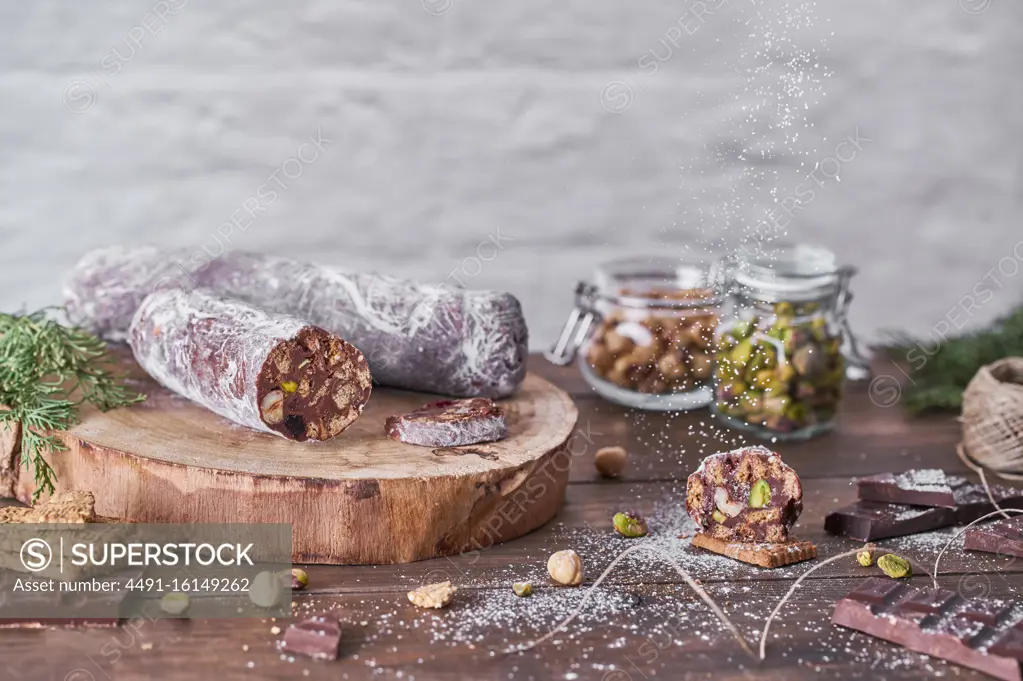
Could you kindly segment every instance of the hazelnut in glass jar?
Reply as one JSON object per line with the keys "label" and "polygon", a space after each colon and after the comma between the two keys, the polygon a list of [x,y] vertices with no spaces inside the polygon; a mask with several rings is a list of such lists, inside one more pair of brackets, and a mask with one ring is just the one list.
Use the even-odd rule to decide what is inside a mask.
{"label": "hazelnut in glass jar", "polygon": [[558,344],[546,356],[555,363],[566,364],[571,362],[577,347],[583,348],[578,362],[583,376],[598,393],[614,402],[643,409],[658,410],[692,409],[707,405],[712,398],[713,346],[722,298],[715,280],[718,270],[715,261],[709,259],[701,263],[662,259],[637,259],[610,262],[597,269],[595,285],[581,283],[577,289],[577,304]]}

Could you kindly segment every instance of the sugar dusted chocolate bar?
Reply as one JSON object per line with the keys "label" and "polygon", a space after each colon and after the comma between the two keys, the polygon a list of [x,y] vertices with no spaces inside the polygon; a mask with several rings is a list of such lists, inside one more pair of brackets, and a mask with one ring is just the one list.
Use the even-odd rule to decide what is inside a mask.
{"label": "sugar dusted chocolate bar", "polygon": [[869,541],[929,531],[950,526],[955,523],[955,510],[946,508],[913,506],[869,501],[859,501],[829,513],[825,519],[825,530],[833,534],[845,536],[862,541]]}
{"label": "sugar dusted chocolate bar", "polygon": [[[952,488],[956,503],[956,523],[965,525],[996,510],[982,484],[969,481],[961,476],[949,476],[948,480]],[[1000,507],[1008,509],[1023,509],[1023,490],[1003,485],[989,485],[993,497]]]}
{"label": "sugar dusted chocolate bar", "polygon": [[956,503],[952,489],[944,472],[939,469],[916,469],[898,473],[886,473],[860,478],[857,482],[859,500],[936,507],[955,508]]}
{"label": "sugar dusted chocolate bar", "polygon": [[737,560],[762,567],[771,569],[812,559],[817,555],[816,547],[812,542],[796,540],[780,543],[751,543],[727,542],[699,532],[691,541],[691,545]]}
{"label": "sugar dusted chocolate bar", "polygon": [[969,600],[952,591],[932,588],[916,588],[907,583],[883,578],[871,578],[862,583],[836,604],[832,619],[833,624],[853,629],[883,639],[911,650],[967,667],[1006,681],[1022,681],[1020,663],[1023,659],[1023,608],[995,599]]}
{"label": "sugar dusted chocolate bar", "polygon": [[964,537],[964,546],[967,550],[971,550],[1023,557],[1023,516],[1017,516],[1000,520],[976,526],[967,530]]}

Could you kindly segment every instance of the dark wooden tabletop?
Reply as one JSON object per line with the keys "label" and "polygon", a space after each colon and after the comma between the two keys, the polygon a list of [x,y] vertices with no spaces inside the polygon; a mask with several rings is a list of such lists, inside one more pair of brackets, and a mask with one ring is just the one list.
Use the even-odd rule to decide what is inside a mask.
{"label": "dark wooden tabletop", "polygon": [[[766,679],[821,678],[918,679],[935,677],[986,678],[966,670],[830,625],[834,602],[871,571],[849,559],[830,564],[805,581],[772,629],[765,662],[758,663],[746,655],[669,565],[644,554],[624,561],[592,595],[581,617],[550,641],[526,653],[506,654],[507,649],[544,635],[581,603],[588,586],[629,542],[613,533],[610,517],[619,510],[634,509],[650,518],[651,540],[700,580],[752,643],[757,640],[764,621],[781,596],[812,563],[765,571],[699,552],[683,540],[685,478],[705,455],[747,443],[741,435],[718,427],[705,410],[681,415],[639,412],[609,404],[593,394],[574,368],[557,368],[534,356],[530,367],[572,393],[579,407],[578,429],[569,444],[573,467],[565,508],[556,520],[524,538],[464,555],[412,564],[369,567],[309,566],[310,586],[295,597],[297,614],[339,611],[344,629],[341,660],[324,663],[280,654],[276,645],[289,621],[251,620],[145,621],[111,630],[0,630],[0,675],[3,679],[41,681],[380,679],[593,679],[612,681],[679,678]],[[856,547],[857,543],[824,534],[825,513],[854,499],[853,476],[925,466],[966,473],[954,452],[960,429],[954,417],[905,418],[899,404],[884,409],[872,403],[864,384],[849,387],[836,432],[809,442],[774,446],[802,477],[806,504],[795,533],[816,543],[822,558]],[[1021,564],[954,549],[943,560],[941,583],[970,596],[1012,596],[1023,584]],[[582,589],[549,586],[545,565],[552,551],[573,547],[585,562],[587,579]],[[405,597],[411,587],[448,579],[460,588],[451,607],[433,612],[416,609]],[[948,532],[894,539],[881,543],[929,570]],[[600,446],[621,444],[631,452],[628,472],[616,482],[599,479],[592,455]],[[532,599],[515,598],[509,584],[529,579],[538,587]]]}

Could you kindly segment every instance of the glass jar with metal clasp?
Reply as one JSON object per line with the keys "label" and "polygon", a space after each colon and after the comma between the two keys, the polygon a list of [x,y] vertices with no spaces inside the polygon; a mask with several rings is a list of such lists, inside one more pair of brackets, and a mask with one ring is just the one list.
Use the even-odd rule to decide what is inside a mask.
{"label": "glass jar with metal clasp", "polygon": [[554,364],[569,365],[576,357],[584,379],[604,398],[623,405],[648,410],[683,410],[704,407],[712,401],[713,344],[724,298],[722,260],[707,254],[686,259],[642,258],[616,260],[598,266],[592,282],[579,282],[575,292],[575,305],[555,346],[544,355]]}
{"label": "glass jar with metal clasp", "polygon": [[847,378],[865,378],[869,372],[868,360],[861,355],[846,315],[852,298],[848,283],[857,270],[848,266],[839,266],[833,253],[821,247],[798,245],[782,247],[735,259],[729,268],[728,280],[733,309],[730,321],[718,326],[714,375],[714,399],[710,407],[715,416],[730,426],[771,440],[806,439],[833,428]]}

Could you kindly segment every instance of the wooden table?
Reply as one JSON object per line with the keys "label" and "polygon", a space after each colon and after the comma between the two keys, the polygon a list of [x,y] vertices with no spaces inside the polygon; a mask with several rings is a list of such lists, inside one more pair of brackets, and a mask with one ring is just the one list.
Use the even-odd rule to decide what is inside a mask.
{"label": "wooden table", "polygon": [[[580,618],[548,643],[521,655],[503,651],[547,633],[582,600],[586,590],[549,586],[544,564],[554,550],[574,547],[586,563],[588,585],[620,551],[634,544],[613,534],[610,517],[620,509],[634,509],[650,517],[654,540],[700,579],[752,643],[758,639],[764,620],[781,595],[812,562],[768,572],[700,553],[676,537],[683,527],[685,478],[704,455],[744,443],[743,436],[717,427],[706,411],[673,415],[638,412],[612,405],[595,396],[572,368],[557,368],[534,356],[530,367],[571,392],[579,406],[578,430],[569,444],[572,470],[566,505],[559,518],[524,538],[449,559],[372,567],[309,566],[310,587],[296,597],[296,613],[338,610],[345,625],[341,659],[333,663],[287,658],[275,648],[286,620],[145,621],[113,630],[0,630],[0,677],[6,680],[58,681],[315,679],[595,679],[617,681],[676,678],[773,679],[812,678],[985,678],[971,672],[830,625],[833,602],[870,572],[849,560],[829,565],[805,581],[772,629],[765,662],[759,664],[746,656],[670,566],[646,557],[622,563],[596,592]],[[875,407],[862,384],[849,388],[836,433],[805,443],[776,446],[802,477],[806,505],[796,533],[817,543],[822,558],[855,547],[857,543],[824,534],[823,515],[855,498],[851,476],[925,466],[965,472],[954,452],[960,429],[952,416],[907,420],[899,407]],[[1020,563],[952,549],[943,562],[942,584],[968,595],[1012,596],[1023,584]],[[415,585],[449,579],[460,588],[452,607],[437,611],[420,611],[407,601],[406,592]],[[631,453],[629,471],[618,481],[599,480],[592,463],[595,450],[609,444],[623,444]],[[883,543],[929,570],[947,536],[921,535]],[[531,579],[538,589],[532,599],[516,599],[509,584]]]}

